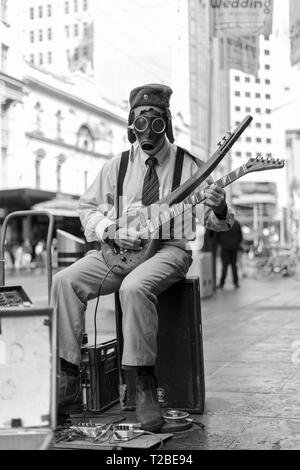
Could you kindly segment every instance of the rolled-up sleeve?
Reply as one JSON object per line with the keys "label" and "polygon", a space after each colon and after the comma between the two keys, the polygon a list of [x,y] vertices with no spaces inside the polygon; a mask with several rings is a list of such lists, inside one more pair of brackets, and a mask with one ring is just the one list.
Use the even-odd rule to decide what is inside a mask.
{"label": "rolled-up sleeve", "polygon": [[118,167],[119,158],[115,156],[115,158],[104,164],[91,186],[87,190],[80,198],[77,211],[79,215],[84,231],[85,236],[88,242],[97,241],[102,241],[103,233],[105,229],[115,221],[116,217],[115,204],[116,178]]}

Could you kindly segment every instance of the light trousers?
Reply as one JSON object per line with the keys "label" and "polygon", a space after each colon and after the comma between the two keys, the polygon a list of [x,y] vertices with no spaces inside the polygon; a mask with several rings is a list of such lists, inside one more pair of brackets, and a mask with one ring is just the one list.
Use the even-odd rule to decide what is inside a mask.
{"label": "light trousers", "polygon": [[[158,329],[157,296],[176,282],[184,278],[192,262],[191,253],[178,247],[162,243],[160,249],[151,257],[125,276],[111,272],[104,281],[101,290],[101,295],[110,294],[118,290],[122,309],[122,326],[124,342],[122,365],[139,366],[155,365],[157,349],[157,333]],[[88,301],[97,297],[99,292],[99,288],[108,270],[101,251],[93,250],[84,257],[56,274],[53,278],[51,304],[57,311],[58,321],[58,338],[59,356],[72,364],[80,365],[81,357],[81,347],[83,331],[83,321]]]}

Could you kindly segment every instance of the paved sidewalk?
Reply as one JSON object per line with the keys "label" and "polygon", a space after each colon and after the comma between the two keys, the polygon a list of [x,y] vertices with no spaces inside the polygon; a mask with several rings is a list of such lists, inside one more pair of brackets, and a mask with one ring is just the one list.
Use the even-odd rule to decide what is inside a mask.
{"label": "paved sidewalk", "polygon": [[279,278],[266,283],[248,279],[244,280],[239,291],[229,287],[221,291],[217,291],[213,297],[202,300],[202,307],[206,387],[206,403],[204,415],[195,417],[205,425],[205,432],[195,429],[178,434],[165,444],[164,449],[255,449],[259,450],[300,449],[300,283],[290,278]]}
{"label": "paved sidewalk", "polygon": [[[213,296],[202,300],[202,313],[206,391],[205,414],[192,416],[206,426],[204,432],[197,426],[183,432],[178,432],[164,444],[164,449],[259,449],[266,450],[277,449],[300,449],[300,282],[290,278],[280,278],[264,282],[246,278],[242,281],[240,289],[234,290],[229,283],[223,290],[217,290]],[[115,337],[113,302],[113,295],[100,298],[100,306],[97,316],[97,325],[101,342]],[[13,284],[19,281],[26,291],[37,303],[46,302],[47,289],[44,277],[8,278],[7,284]],[[89,303],[86,326],[92,345],[94,340],[93,318],[95,305],[95,301]]]}

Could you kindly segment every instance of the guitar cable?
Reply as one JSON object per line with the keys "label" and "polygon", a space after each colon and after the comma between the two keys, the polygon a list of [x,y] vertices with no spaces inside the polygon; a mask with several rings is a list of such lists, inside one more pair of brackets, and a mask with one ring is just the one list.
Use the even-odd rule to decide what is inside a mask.
{"label": "guitar cable", "polygon": [[[119,267],[119,265],[113,265],[113,266],[109,268],[102,280],[98,290],[97,296],[97,300],[94,312],[94,356],[95,378],[95,383],[93,388],[94,389],[90,391],[90,405],[94,400],[94,399],[98,383],[99,377],[99,371],[97,365],[97,321],[96,323],[97,315],[97,311],[98,309],[101,292],[101,290],[106,279],[111,272],[115,267]],[[83,416],[85,415],[87,411],[91,410],[92,409],[87,407]]]}

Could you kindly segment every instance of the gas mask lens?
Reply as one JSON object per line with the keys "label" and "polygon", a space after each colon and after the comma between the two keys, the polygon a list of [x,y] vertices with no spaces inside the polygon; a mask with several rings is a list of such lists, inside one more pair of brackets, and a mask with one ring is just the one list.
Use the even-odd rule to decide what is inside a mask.
{"label": "gas mask lens", "polygon": [[135,130],[138,132],[145,132],[149,126],[150,125],[153,132],[157,134],[161,134],[165,131],[166,127],[166,125],[164,119],[159,117],[157,118],[147,118],[144,116],[138,116],[134,121],[133,125]]}

